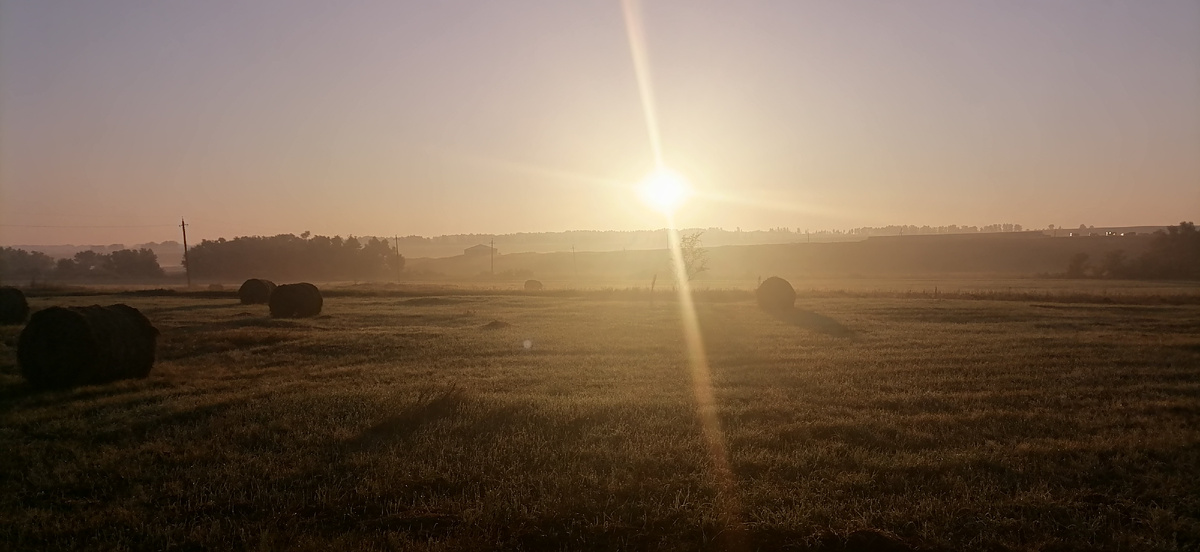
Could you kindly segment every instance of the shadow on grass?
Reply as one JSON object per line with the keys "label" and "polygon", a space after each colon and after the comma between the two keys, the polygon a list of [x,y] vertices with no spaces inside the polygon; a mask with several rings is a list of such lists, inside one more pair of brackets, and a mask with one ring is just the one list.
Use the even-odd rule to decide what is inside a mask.
{"label": "shadow on grass", "polygon": [[201,334],[197,332],[179,333],[161,341],[158,347],[158,359],[162,361],[174,361],[233,351],[246,351],[260,347],[276,345],[297,340],[302,336],[290,331],[257,330],[240,332],[234,331],[214,332],[207,334]]}
{"label": "shadow on grass", "polygon": [[748,538],[757,550],[777,550],[786,549],[831,552],[904,552],[920,550],[937,550],[917,543],[910,543],[892,534],[868,529],[859,530],[843,536],[832,533],[827,533],[817,536],[810,536],[783,530],[767,529],[749,532]]}
{"label": "shadow on grass", "polygon": [[382,420],[347,442],[348,447],[352,450],[360,450],[379,443],[406,439],[423,426],[451,416],[462,408],[467,400],[466,393],[455,385],[439,391],[427,391],[420,394],[414,402],[400,409],[397,413]]}
{"label": "shadow on grass", "polygon": [[188,305],[169,307],[153,307],[144,309],[148,312],[154,313],[175,312],[184,312],[204,310],[223,309],[234,307],[240,305],[237,303],[231,303],[221,302],[223,303],[211,304]]}
{"label": "shadow on grass", "polygon": [[[136,397],[139,393],[171,387],[171,383],[159,380],[137,379],[120,380],[115,382],[70,388],[42,388],[36,387],[21,379],[9,385],[0,386],[0,412],[6,412],[19,408],[36,408],[125,395]],[[21,399],[32,399],[28,402],[21,402]]]}
{"label": "shadow on grass", "polygon": [[303,323],[285,319],[272,318],[268,316],[261,316],[247,315],[243,313],[239,313],[234,319],[226,321],[212,323],[195,327],[200,329],[253,328],[271,328],[294,329],[313,329],[312,326]]}
{"label": "shadow on grass", "polygon": [[1200,343],[1194,343],[1190,344],[1179,345],[1178,347],[1184,351],[1194,353],[1200,353]]}
{"label": "shadow on grass", "polygon": [[851,338],[855,336],[853,331],[833,318],[815,312],[798,309],[778,310],[767,312],[773,317],[788,324],[836,337]]}
{"label": "shadow on grass", "polygon": [[[120,445],[145,442],[154,434],[166,434],[181,428],[194,429],[203,427],[212,420],[221,417],[231,410],[260,397],[246,397],[224,400],[177,410],[160,409],[150,414],[143,414],[141,418],[131,419],[129,423],[121,424],[108,424],[106,429],[91,432],[87,436],[89,443],[96,445],[108,444],[113,445]],[[163,397],[147,397],[146,404],[158,405],[164,402]],[[131,410],[135,403],[131,402],[118,407]]]}
{"label": "shadow on grass", "polygon": [[420,297],[416,298],[410,299],[401,302],[407,306],[432,306],[449,305],[474,302],[478,302],[478,300],[467,298],[460,298],[456,297],[452,298],[442,297]]}
{"label": "shadow on grass", "polygon": [[781,529],[732,527],[708,521],[679,533],[675,527],[651,525],[640,530],[614,530],[579,524],[578,519],[540,519],[535,527],[521,527],[500,531],[498,541],[504,546],[532,551],[573,549],[578,550],[656,549],[661,548],[723,551],[728,550],[790,550],[812,552],[914,552],[918,550],[938,550],[918,543],[910,543],[889,533],[872,530],[859,530],[846,535],[831,533],[814,533]]}

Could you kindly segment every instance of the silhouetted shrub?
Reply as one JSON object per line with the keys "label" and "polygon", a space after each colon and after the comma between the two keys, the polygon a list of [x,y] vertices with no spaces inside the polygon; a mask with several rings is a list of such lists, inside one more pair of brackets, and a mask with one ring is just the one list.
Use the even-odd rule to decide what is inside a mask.
{"label": "silhouetted shrub", "polygon": [[763,309],[769,312],[787,312],[793,309],[796,296],[794,289],[789,282],[781,278],[772,276],[762,282],[755,292],[758,304]]}
{"label": "silhouetted shrub", "polygon": [[281,284],[271,293],[269,301],[270,312],[273,317],[282,318],[309,317],[318,315],[321,311],[323,304],[323,299],[318,288],[311,283]]}
{"label": "silhouetted shrub", "polygon": [[527,291],[533,291],[542,290],[544,287],[543,283],[537,280],[529,279],[524,284],[524,289]]}
{"label": "silhouetted shrub", "polygon": [[19,324],[24,323],[29,313],[29,307],[25,296],[21,290],[11,287],[0,287],[0,324]]}
{"label": "silhouetted shrub", "polygon": [[245,281],[239,289],[238,293],[241,304],[267,304],[273,291],[276,289],[276,285],[269,280],[252,278]]}
{"label": "silhouetted shrub", "polygon": [[79,385],[103,383],[121,379],[146,377],[154,364],[158,331],[142,313],[128,305],[117,304],[105,307],[97,305],[85,307],[52,307],[35,313],[20,335],[18,342],[18,358],[21,373],[33,386],[41,388],[61,388]]}
{"label": "silhouetted shrub", "polygon": [[1082,253],[1077,253],[1070,258],[1067,271],[1066,272],[1066,277],[1071,278],[1081,278],[1085,277],[1088,266],[1089,254],[1080,252]]}

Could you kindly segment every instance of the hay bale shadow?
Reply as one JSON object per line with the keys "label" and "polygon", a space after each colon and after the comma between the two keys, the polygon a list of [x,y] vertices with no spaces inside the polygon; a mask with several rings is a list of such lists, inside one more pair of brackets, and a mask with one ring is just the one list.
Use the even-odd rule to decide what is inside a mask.
{"label": "hay bale shadow", "polygon": [[119,295],[141,297],[168,297],[177,295],[177,291],[173,289],[158,288],[156,289],[147,289],[123,291],[116,293]]}
{"label": "hay bale shadow", "polygon": [[440,297],[419,297],[402,301],[402,304],[412,306],[433,306],[457,304],[463,301]]}
{"label": "hay bale shadow", "polygon": [[858,530],[844,536],[833,532],[812,534],[805,531],[782,529],[764,528],[750,530],[747,539],[749,545],[743,549],[766,550],[801,550],[811,552],[915,552],[919,550],[932,551],[945,549],[920,542],[907,540],[885,531],[866,529]]}
{"label": "hay bale shadow", "polygon": [[7,412],[17,400],[39,395],[43,396],[56,395],[65,395],[65,390],[38,388],[23,379],[18,382],[11,385],[0,387],[0,412]]}
{"label": "hay bale shadow", "polygon": [[835,337],[846,338],[855,338],[854,331],[832,318],[817,312],[794,308],[790,310],[781,310],[767,311],[771,316],[785,323]]}
{"label": "hay bale shadow", "polygon": [[246,313],[234,315],[232,319],[224,321],[214,322],[178,329],[184,331],[206,331],[226,329],[249,328],[294,329],[313,329],[312,326],[302,322],[283,319],[275,319]]}
{"label": "hay bale shadow", "polygon": [[146,309],[150,312],[158,313],[173,312],[182,312],[206,310],[216,310],[228,308],[228,304],[222,303],[220,304],[183,305],[181,306],[153,308]]}
{"label": "hay bale shadow", "polygon": [[[135,397],[149,390],[158,390],[170,387],[174,384],[161,380],[155,381],[147,379],[141,380],[123,380],[106,384],[90,385],[64,389],[50,389],[38,387],[21,378],[10,385],[0,386],[0,413],[26,408],[40,408],[70,404],[76,402],[126,396]],[[26,399],[32,399],[32,402],[20,402]]]}

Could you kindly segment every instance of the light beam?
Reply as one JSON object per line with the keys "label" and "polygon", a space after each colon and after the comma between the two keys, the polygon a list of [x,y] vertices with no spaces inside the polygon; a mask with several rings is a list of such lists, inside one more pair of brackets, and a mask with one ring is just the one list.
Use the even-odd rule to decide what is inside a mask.
{"label": "light beam", "polygon": [[[674,217],[674,208],[679,205],[672,205],[670,209],[659,209],[667,216],[669,248],[673,259],[674,273],[690,370],[692,377],[698,417],[702,427],[703,438],[708,449],[718,493],[718,508],[736,538],[741,509],[720,423],[710,370],[694,304],[689,280],[683,260],[682,250]],[[635,0],[621,0],[633,62],[648,132],[656,164],[655,175],[669,170],[664,163],[641,18]],[[664,192],[654,194],[664,198],[676,198],[670,203],[681,203],[682,193],[664,191],[674,189],[674,185],[656,187]],[[729,548],[742,548],[739,542],[731,542]],[[652,174],[652,180],[661,181]]]}

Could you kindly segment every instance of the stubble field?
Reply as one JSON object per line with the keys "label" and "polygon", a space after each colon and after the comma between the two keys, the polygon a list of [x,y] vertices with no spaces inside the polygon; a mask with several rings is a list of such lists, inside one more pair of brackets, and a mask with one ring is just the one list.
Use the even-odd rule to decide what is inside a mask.
{"label": "stubble field", "polygon": [[320,318],[271,320],[264,306],[243,306],[230,294],[35,297],[31,306],[127,303],[142,310],[162,332],[157,366],[149,379],[35,394],[19,378],[14,345],[19,326],[0,329],[0,547],[18,550],[91,549],[421,550],[720,549],[1185,550],[1200,548],[1200,305],[1044,301],[880,296],[800,296],[794,317],[772,317],[759,310],[748,292],[700,294],[697,305],[729,470],[723,473],[704,438],[677,302],[662,294],[653,305],[640,293],[478,293],[410,297],[351,293],[329,296]]}

